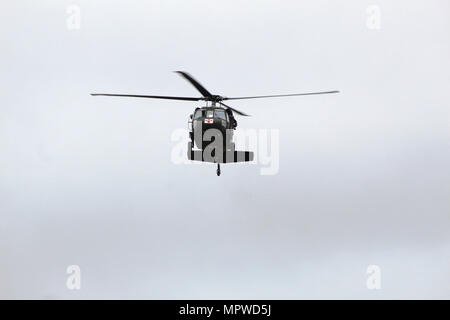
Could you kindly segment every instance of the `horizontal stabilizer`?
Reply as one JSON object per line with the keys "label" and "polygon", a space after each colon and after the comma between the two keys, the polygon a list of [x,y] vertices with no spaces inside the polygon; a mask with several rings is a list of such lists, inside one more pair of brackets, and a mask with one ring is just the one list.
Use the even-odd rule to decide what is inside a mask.
{"label": "horizontal stabilizer", "polygon": [[217,155],[219,156],[209,154],[205,152],[205,153],[201,150],[196,150],[188,149],[188,160],[207,162],[216,163],[230,163],[245,162],[249,162],[254,160],[254,152],[250,151],[226,151],[221,155]]}

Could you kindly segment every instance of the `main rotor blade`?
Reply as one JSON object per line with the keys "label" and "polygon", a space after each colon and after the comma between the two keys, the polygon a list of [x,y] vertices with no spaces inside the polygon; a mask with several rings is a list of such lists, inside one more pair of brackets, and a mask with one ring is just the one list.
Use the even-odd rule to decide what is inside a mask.
{"label": "main rotor blade", "polygon": [[223,100],[229,100],[248,99],[264,98],[283,97],[296,96],[311,95],[328,94],[335,93],[339,93],[339,91],[326,91],[322,92],[318,92],[304,93],[292,94],[272,95],[257,96],[241,97],[234,97],[228,98],[230,97],[224,97]]}
{"label": "main rotor blade", "polygon": [[219,101],[218,103],[224,106],[229,109],[230,109],[234,112],[242,116],[251,116],[247,114],[236,109],[229,106],[224,103]]}
{"label": "main rotor blade", "polygon": [[157,96],[143,95],[139,95],[119,94],[112,94],[96,93],[92,93],[91,96],[109,96],[128,97],[147,98],[165,99],[174,100],[194,101],[198,101],[203,100],[203,98],[187,97],[164,96]]}
{"label": "main rotor blade", "polygon": [[181,71],[174,71],[179,74],[192,84],[204,97],[211,97],[212,95],[212,94],[188,73]]}

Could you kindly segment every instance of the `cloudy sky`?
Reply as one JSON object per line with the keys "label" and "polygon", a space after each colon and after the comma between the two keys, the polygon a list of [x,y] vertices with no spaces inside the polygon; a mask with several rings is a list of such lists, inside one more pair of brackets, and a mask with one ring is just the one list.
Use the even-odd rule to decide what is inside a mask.
{"label": "cloudy sky", "polygon": [[[94,1],[18,0],[0,4],[0,254],[0,298],[64,299],[97,298],[156,299],[245,298],[274,299],[355,298],[359,299],[402,298],[450,298],[450,36],[450,5],[447,0],[421,1],[247,1]],[[170,157],[176,143],[170,138],[176,130],[187,128],[187,118],[198,103],[156,100],[91,97],[88,93],[99,92],[199,96],[195,89],[173,72],[187,70],[214,93],[229,96],[256,95],[329,90],[340,90],[341,94],[278,99],[236,101],[232,105],[253,116],[238,119],[240,129],[279,130],[279,171],[273,175],[261,175],[262,164],[225,164],[218,178],[213,165],[175,164]],[[81,290],[68,290],[66,268],[77,264],[81,270]],[[370,290],[366,285],[368,265],[379,266],[381,289]]]}

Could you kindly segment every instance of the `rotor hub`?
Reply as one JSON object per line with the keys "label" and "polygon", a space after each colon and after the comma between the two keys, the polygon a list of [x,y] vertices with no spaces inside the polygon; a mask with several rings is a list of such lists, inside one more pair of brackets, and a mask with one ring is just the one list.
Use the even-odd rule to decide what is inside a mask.
{"label": "rotor hub", "polygon": [[215,102],[219,102],[225,99],[223,98],[225,97],[223,97],[219,95],[212,95],[210,96],[204,97],[204,100],[207,101]]}

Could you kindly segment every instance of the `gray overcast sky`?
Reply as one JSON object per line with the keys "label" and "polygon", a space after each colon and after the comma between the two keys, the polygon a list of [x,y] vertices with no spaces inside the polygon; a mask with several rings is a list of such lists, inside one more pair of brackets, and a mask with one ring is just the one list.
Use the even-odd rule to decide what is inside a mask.
{"label": "gray overcast sky", "polygon": [[[446,1],[113,1],[21,1],[2,2],[0,6],[0,109],[0,298],[326,298],[450,298],[450,108],[450,2]],[[174,165],[169,157],[174,144],[169,137],[176,128],[186,128],[188,116],[198,104],[187,102],[89,97],[90,91],[197,96],[196,90],[171,71],[188,70],[212,92],[229,96],[269,94],[338,89],[341,94],[279,99],[237,101],[232,105],[253,115],[249,118],[238,118],[240,128],[280,130],[280,169],[278,175],[262,176],[258,165],[225,165],[220,179],[211,165]],[[66,289],[66,267],[79,264],[82,274],[82,288],[78,292]],[[381,290],[366,289],[367,265],[378,265],[381,269]],[[69,30],[66,25],[68,5],[77,5],[81,10],[80,30]],[[381,10],[381,30],[366,27],[368,5],[378,5]]]}

